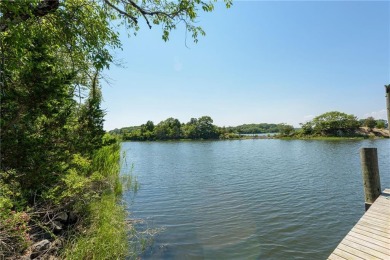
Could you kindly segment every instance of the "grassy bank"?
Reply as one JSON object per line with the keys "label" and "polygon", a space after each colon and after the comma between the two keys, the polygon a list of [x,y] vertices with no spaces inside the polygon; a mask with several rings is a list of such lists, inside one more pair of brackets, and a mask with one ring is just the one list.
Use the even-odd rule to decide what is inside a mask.
{"label": "grassy bank", "polygon": [[61,257],[68,259],[123,259],[131,254],[128,235],[131,228],[126,222],[127,216],[126,212],[120,201],[124,185],[120,178],[120,167],[119,163],[120,159],[120,146],[118,142],[109,146],[104,147],[97,151],[92,160],[91,167],[95,179],[99,180],[96,184],[100,190],[100,195],[85,205],[84,218],[78,229],[76,234],[74,231],[73,237],[68,239],[66,246]]}
{"label": "grassy bank", "polygon": [[[126,211],[121,199],[122,192],[131,186],[136,190],[138,185],[131,175],[120,175],[120,145],[118,140],[110,139],[108,143],[94,152],[91,157],[84,157],[79,154],[74,154],[72,159],[62,173],[58,181],[39,195],[33,203],[28,203],[26,192],[18,187],[17,176],[11,171],[0,174],[0,258],[18,259],[22,256],[43,259],[57,258],[64,259],[124,259],[128,257],[136,258],[136,248],[131,248],[129,241],[135,239],[129,236],[136,234],[133,227],[129,224]],[[40,248],[35,245],[42,243],[46,246]]]}
{"label": "grassy bank", "polygon": [[76,236],[73,240],[70,240],[63,254],[64,259],[123,259],[131,253],[129,246],[127,232],[129,227],[125,223],[126,213],[123,207],[119,205],[115,194],[110,194],[105,194],[99,199],[92,202],[88,207],[88,216],[86,220],[88,224],[84,226],[84,230],[81,235]]}

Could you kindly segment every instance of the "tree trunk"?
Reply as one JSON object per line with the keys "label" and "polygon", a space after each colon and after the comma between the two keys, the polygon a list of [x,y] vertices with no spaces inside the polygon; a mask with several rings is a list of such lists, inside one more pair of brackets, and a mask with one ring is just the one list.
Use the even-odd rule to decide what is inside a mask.
{"label": "tree trunk", "polygon": [[390,136],[390,83],[389,85],[385,85],[386,95],[387,112],[387,119],[389,134],[389,138]]}

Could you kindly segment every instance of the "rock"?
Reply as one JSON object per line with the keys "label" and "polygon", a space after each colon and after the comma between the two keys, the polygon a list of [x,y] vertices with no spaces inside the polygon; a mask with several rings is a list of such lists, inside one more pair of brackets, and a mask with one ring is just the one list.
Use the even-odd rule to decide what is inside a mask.
{"label": "rock", "polygon": [[49,240],[45,239],[45,240],[40,241],[31,246],[32,253],[31,254],[31,259],[33,259],[37,257],[46,251],[50,248],[51,244]]}
{"label": "rock", "polygon": [[66,212],[62,212],[60,213],[56,216],[56,220],[57,220],[63,223],[66,223],[68,219],[68,214]]}
{"label": "rock", "polygon": [[58,248],[62,248],[64,244],[64,240],[61,238],[57,238],[57,239],[53,241],[52,246]]}
{"label": "rock", "polygon": [[62,223],[58,221],[57,222],[56,220],[52,222],[52,226],[54,230],[55,231],[59,231],[63,229]]}
{"label": "rock", "polygon": [[50,245],[51,244],[49,240],[45,239],[45,240],[40,241],[34,244],[31,248],[32,252],[38,252],[43,251],[49,249]]}

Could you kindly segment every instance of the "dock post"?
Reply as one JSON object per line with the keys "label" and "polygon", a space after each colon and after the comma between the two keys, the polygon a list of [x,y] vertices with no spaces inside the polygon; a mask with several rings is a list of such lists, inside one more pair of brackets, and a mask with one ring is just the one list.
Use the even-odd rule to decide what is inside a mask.
{"label": "dock post", "polygon": [[390,137],[390,83],[389,85],[385,85],[386,97],[387,114],[387,121],[389,133],[389,139]]}
{"label": "dock post", "polygon": [[360,156],[362,169],[362,173],[364,189],[365,197],[365,210],[367,211],[369,208],[380,195],[381,193],[380,180],[378,162],[377,152],[377,148],[361,148],[360,152]]}

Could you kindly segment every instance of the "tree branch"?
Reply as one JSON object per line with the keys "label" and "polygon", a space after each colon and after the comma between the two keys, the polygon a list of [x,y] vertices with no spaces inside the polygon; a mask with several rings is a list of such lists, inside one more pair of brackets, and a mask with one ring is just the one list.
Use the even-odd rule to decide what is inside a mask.
{"label": "tree branch", "polygon": [[[60,4],[60,0],[43,0],[36,6],[29,5],[29,8],[30,12],[20,13],[20,14],[12,12],[13,11],[6,11],[3,15],[0,20],[0,31],[3,32],[7,31],[8,28],[10,23],[15,24],[25,21],[32,17],[42,17],[50,13],[54,12],[58,9]],[[17,3],[12,3],[15,4],[19,4]]]}
{"label": "tree branch", "polygon": [[126,12],[120,9],[113,4],[108,0],[104,0],[105,3],[112,8],[122,15],[126,17],[131,19],[136,24],[138,24],[138,22],[137,18],[134,17],[130,15]]}

